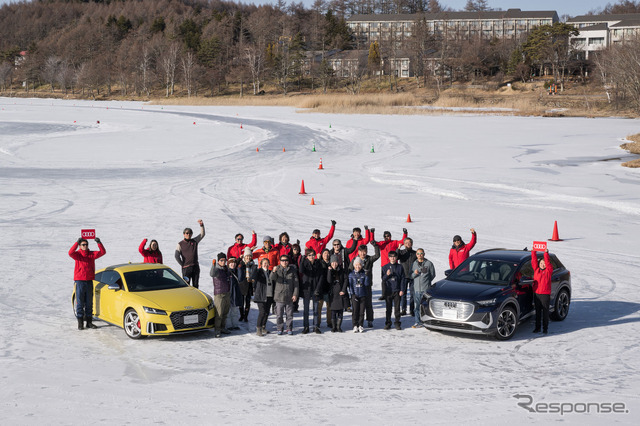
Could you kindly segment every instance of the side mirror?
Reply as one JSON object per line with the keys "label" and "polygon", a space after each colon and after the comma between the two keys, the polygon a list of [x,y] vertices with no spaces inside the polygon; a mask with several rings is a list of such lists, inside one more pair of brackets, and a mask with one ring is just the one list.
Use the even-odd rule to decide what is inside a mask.
{"label": "side mirror", "polygon": [[121,290],[121,286],[116,283],[112,284],[109,284],[108,287],[109,290],[114,290],[116,291]]}
{"label": "side mirror", "polygon": [[451,274],[453,270],[451,269],[446,270],[444,272],[445,276],[447,276],[447,277]]}

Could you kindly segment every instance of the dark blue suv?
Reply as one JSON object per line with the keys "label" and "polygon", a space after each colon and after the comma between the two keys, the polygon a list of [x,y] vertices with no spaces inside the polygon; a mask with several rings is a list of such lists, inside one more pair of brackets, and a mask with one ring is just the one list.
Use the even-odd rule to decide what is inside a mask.
{"label": "dark blue suv", "polygon": [[[520,322],[535,313],[533,302],[533,270],[531,266],[531,252],[524,250],[491,249],[474,254],[455,269],[445,272],[446,278],[437,282],[431,286],[423,297],[420,309],[421,318],[425,326],[430,329],[494,335],[498,340],[506,340],[512,338]],[[553,269],[550,309],[551,320],[562,321],[568,315],[572,291],[570,273],[554,254],[549,253]],[[543,253],[539,252],[537,257],[542,258]]]}

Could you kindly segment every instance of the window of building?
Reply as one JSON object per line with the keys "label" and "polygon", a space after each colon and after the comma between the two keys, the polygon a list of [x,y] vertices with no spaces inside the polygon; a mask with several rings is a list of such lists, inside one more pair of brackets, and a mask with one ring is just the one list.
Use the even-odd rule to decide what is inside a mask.
{"label": "window of building", "polygon": [[605,45],[604,44],[604,37],[596,37],[592,38],[589,38],[588,43],[588,45],[593,46]]}

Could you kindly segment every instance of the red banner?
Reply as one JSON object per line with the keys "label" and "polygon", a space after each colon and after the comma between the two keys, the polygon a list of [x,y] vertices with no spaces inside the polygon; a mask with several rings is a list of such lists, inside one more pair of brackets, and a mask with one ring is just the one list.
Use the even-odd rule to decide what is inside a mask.
{"label": "red banner", "polygon": [[81,232],[81,237],[87,239],[95,239],[96,233],[95,234],[95,229],[82,229]]}
{"label": "red banner", "polygon": [[532,246],[533,250],[540,251],[545,251],[547,248],[547,242],[545,241],[534,241]]}

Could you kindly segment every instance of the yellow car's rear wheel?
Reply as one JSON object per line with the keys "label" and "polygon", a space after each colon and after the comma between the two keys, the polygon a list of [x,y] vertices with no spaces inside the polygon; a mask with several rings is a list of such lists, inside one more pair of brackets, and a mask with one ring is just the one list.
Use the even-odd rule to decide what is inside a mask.
{"label": "yellow car's rear wheel", "polygon": [[139,339],[143,337],[141,330],[141,324],[140,319],[137,313],[134,309],[129,309],[125,312],[124,319],[124,330],[127,336],[133,339]]}

